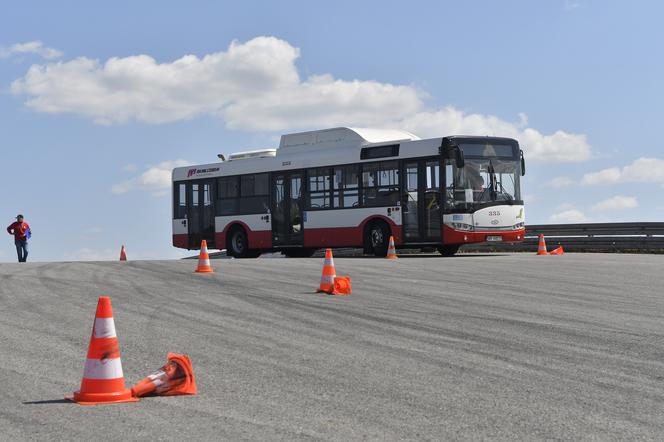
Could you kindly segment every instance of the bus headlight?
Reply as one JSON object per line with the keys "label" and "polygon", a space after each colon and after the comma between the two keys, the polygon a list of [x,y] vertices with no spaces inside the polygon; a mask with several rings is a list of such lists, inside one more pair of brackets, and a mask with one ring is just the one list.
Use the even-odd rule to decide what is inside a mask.
{"label": "bus headlight", "polygon": [[461,231],[474,231],[474,226],[465,223],[449,222],[451,223],[446,223],[444,224],[453,229]]}
{"label": "bus headlight", "polygon": [[525,222],[521,222],[514,225],[513,226],[513,230],[519,230],[524,228],[525,226]]}

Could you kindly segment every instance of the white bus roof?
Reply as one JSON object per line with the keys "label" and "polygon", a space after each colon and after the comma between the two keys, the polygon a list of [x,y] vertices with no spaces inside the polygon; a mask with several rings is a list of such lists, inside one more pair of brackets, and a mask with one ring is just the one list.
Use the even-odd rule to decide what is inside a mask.
{"label": "white bus roof", "polygon": [[397,144],[409,146],[406,150],[400,153],[399,157],[423,155],[435,155],[438,151],[442,138],[438,138],[422,140],[412,133],[401,130],[340,127],[336,128],[281,135],[280,147],[273,154],[271,149],[236,153],[229,155],[230,161],[183,167],[173,169],[173,181],[210,177],[313,167],[318,167],[336,164],[348,164],[360,162],[360,152],[363,147]]}
{"label": "white bus roof", "polygon": [[419,140],[420,138],[409,132],[401,130],[387,129],[357,128],[340,127],[330,129],[311,131],[282,135],[279,148],[282,153],[286,153],[287,150],[306,148],[308,151],[312,148],[320,149],[333,147],[354,145],[358,147],[363,147],[370,145],[399,142],[406,141]]}

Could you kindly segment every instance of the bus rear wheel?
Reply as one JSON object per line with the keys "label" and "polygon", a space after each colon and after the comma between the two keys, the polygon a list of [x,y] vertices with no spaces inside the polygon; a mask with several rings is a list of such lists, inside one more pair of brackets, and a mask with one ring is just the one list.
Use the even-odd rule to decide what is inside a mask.
{"label": "bus rear wheel", "polygon": [[444,245],[438,247],[438,250],[441,255],[445,257],[450,257],[456,254],[459,249],[460,245]]}
{"label": "bus rear wheel", "polygon": [[236,258],[255,258],[260,255],[260,251],[254,250],[248,248],[248,238],[244,229],[240,227],[234,227],[228,235],[227,248],[227,254]]}
{"label": "bus rear wheel", "polygon": [[390,230],[386,223],[382,221],[375,221],[368,227],[366,235],[367,235],[366,240],[374,255],[378,257],[385,257],[387,254],[390,232]]}

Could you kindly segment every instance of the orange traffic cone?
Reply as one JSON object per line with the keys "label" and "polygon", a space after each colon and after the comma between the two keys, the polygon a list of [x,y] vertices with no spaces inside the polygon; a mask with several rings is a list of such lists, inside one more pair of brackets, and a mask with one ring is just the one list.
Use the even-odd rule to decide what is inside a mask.
{"label": "orange traffic cone", "polygon": [[74,392],[72,396],[65,397],[82,405],[91,405],[109,403],[134,402],[138,400],[132,396],[131,391],[125,387],[118,342],[115,329],[110,298],[105,295],[99,298],[82,381],[79,391]]}
{"label": "orange traffic cone", "polygon": [[206,240],[202,240],[199,257],[199,260],[197,268],[194,272],[203,273],[210,273],[214,271],[211,266],[208,252]]}
{"label": "orange traffic cone", "polygon": [[548,254],[552,255],[563,255],[564,253],[563,247],[561,246],[559,246],[559,247],[553,250]]}
{"label": "orange traffic cone", "polygon": [[394,240],[393,236],[390,236],[386,258],[387,259],[395,260],[398,259],[395,248]]}
{"label": "orange traffic cone", "polygon": [[537,255],[548,255],[547,251],[545,239],[543,234],[539,234],[539,239]]}
{"label": "orange traffic cone", "polygon": [[155,396],[194,395],[198,393],[192,366],[190,360],[187,356],[173,353],[168,353],[167,358],[167,363],[158,370],[137,383],[131,390],[133,397]]}
{"label": "orange traffic cone", "polygon": [[125,247],[123,244],[121,248],[120,256],[119,260],[122,261],[127,261],[127,259]]}
{"label": "orange traffic cone", "polygon": [[332,252],[330,248],[326,249],[323,269],[320,283],[319,288],[316,292],[321,292],[330,293],[334,291],[334,285],[336,273],[334,263]]}
{"label": "orange traffic cone", "polygon": [[346,276],[339,276],[334,278],[334,286],[333,291],[329,294],[338,295],[350,295],[352,292],[352,282],[350,277]]}

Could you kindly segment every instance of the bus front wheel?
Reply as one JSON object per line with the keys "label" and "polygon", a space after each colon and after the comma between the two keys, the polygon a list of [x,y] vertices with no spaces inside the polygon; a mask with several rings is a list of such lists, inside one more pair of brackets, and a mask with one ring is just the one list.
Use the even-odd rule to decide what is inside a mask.
{"label": "bus front wheel", "polygon": [[372,250],[374,255],[378,257],[385,257],[387,254],[390,232],[390,230],[386,223],[382,221],[374,221],[367,231],[367,237],[366,239]]}
{"label": "bus front wheel", "polygon": [[460,245],[444,245],[438,247],[438,250],[441,255],[445,257],[450,257],[456,254],[459,249]]}
{"label": "bus front wheel", "polygon": [[248,238],[244,229],[240,227],[236,227],[228,234],[227,249],[228,255],[238,258],[254,258],[260,256],[260,251],[248,249]]}

